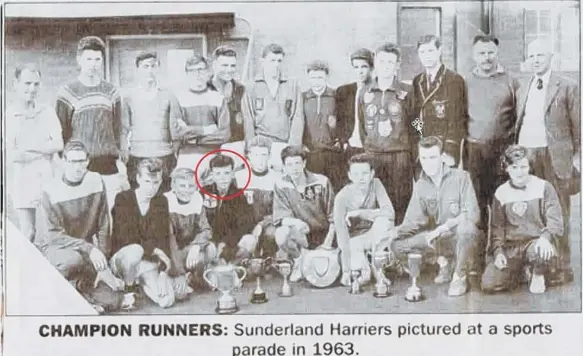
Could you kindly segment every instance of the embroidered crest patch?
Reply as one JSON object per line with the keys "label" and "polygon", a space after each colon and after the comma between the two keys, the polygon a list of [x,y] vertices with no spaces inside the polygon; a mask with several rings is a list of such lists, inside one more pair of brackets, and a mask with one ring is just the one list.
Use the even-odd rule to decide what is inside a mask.
{"label": "embroidered crest patch", "polygon": [[434,107],[437,118],[444,119],[446,116],[446,104],[447,100],[439,101],[434,100],[432,103]]}
{"label": "embroidered crest patch", "polygon": [[450,211],[453,216],[455,216],[459,215],[460,211],[460,205],[456,202],[452,202],[449,207]]}
{"label": "embroidered crest patch", "polygon": [[391,133],[393,129],[392,124],[390,120],[386,120],[382,121],[379,121],[378,123],[378,127],[377,129],[380,136],[384,137],[388,137]]}
{"label": "embroidered crest patch", "polygon": [[256,98],[255,101],[255,109],[259,111],[265,110],[264,109],[264,99],[262,98]]}
{"label": "embroidered crest patch", "polygon": [[512,212],[521,217],[524,216],[525,213],[527,209],[527,203],[525,202],[516,202],[514,203],[513,203],[511,208],[512,210]]}
{"label": "embroidered crest patch", "polygon": [[394,103],[389,104],[388,108],[389,114],[395,116],[400,114],[401,112],[401,104],[397,102],[392,102]]}
{"label": "embroidered crest patch", "polygon": [[377,106],[373,104],[369,104],[366,108],[366,112],[369,117],[373,117],[377,114],[378,110]]}
{"label": "embroidered crest patch", "polygon": [[244,191],[244,194],[248,204],[250,204],[250,205],[254,203],[254,192],[251,190],[248,189]]}
{"label": "embroidered crest patch", "polygon": [[372,102],[374,98],[374,94],[371,92],[367,92],[363,95],[363,99],[364,103],[368,104]]}
{"label": "embroidered crest patch", "polygon": [[425,202],[427,213],[432,216],[435,216],[437,213],[438,207],[438,203],[436,198],[434,197],[428,197]]}
{"label": "embroidered crest patch", "polygon": [[210,209],[218,207],[217,206],[217,200],[207,195],[206,194],[204,200],[203,204],[205,207]]}

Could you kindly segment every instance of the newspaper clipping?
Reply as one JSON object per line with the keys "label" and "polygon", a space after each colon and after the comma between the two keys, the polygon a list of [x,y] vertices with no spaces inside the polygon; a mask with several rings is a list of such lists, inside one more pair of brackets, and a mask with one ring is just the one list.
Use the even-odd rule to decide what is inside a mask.
{"label": "newspaper clipping", "polygon": [[379,356],[387,354],[581,355],[582,319],[580,1],[479,1],[436,1],[60,2],[8,2],[3,4],[2,163],[2,350],[9,355],[168,355],[173,352],[223,356]]}

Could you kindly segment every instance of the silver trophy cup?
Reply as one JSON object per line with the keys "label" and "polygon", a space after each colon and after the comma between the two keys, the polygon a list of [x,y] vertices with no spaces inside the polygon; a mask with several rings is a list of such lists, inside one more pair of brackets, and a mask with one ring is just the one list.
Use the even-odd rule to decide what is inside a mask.
{"label": "silver trophy cup", "polygon": [[280,297],[289,297],[293,296],[293,292],[291,287],[289,283],[289,277],[291,274],[294,264],[292,260],[284,259],[277,259],[271,266],[276,269],[283,277],[283,282],[281,290],[279,294]]}
{"label": "silver trophy cup", "polygon": [[[220,291],[221,295],[217,302],[217,307],[214,311],[218,314],[229,314],[237,312],[239,309],[236,299],[232,294],[232,292],[240,287],[244,278],[246,277],[246,270],[242,267],[226,264],[228,265],[217,265],[206,270],[203,274],[204,279],[212,288]],[[237,273],[241,271],[241,276]]]}
{"label": "silver trophy cup", "polygon": [[259,304],[265,303],[269,300],[266,295],[261,286],[261,279],[266,270],[272,261],[271,256],[265,259],[261,258],[252,258],[245,261],[244,263],[251,273],[256,276],[257,283],[256,288],[252,294],[250,302],[254,304]]}
{"label": "silver trophy cup", "polygon": [[412,302],[418,302],[426,299],[421,289],[417,284],[417,279],[420,274],[420,270],[422,262],[422,255],[417,253],[412,253],[408,255],[408,266],[405,270],[410,276],[412,280],[412,285],[408,289],[405,296],[405,300]]}
{"label": "silver trophy cup", "polygon": [[376,283],[374,289],[373,296],[376,298],[385,298],[390,296],[389,287],[391,283],[389,279],[385,277],[384,273],[384,269],[388,264],[390,260],[389,252],[380,250],[373,253],[368,252],[367,254],[370,259],[371,267],[375,277]]}
{"label": "silver trophy cup", "polygon": [[358,269],[353,269],[355,270],[351,270],[351,286],[349,292],[352,294],[360,294],[362,293],[361,288],[361,282],[362,270]]}

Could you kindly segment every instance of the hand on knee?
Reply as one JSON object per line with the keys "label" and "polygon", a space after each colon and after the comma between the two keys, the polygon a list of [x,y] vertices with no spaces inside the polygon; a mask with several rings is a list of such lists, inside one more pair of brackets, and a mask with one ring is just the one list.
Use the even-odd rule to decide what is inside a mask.
{"label": "hand on knee", "polygon": [[455,231],[458,238],[459,239],[474,239],[479,233],[477,226],[473,223],[469,221],[465,221],[460,222],[456,228]]}
{"label": "hand on knee", "polygon": [[248,234],[242,237],[239,242],[238,245],[239,248],[244,250],[248,252],[253,252],[257,244],[257,240],[254,235]]}
{"label": "hand on knee", "polygon": [[277,246],[281,248],[281,247],[286,245],[287,241],[289,238],[291,232],[291,228],[287,226],[281,226],[276,229],[274,235]]}

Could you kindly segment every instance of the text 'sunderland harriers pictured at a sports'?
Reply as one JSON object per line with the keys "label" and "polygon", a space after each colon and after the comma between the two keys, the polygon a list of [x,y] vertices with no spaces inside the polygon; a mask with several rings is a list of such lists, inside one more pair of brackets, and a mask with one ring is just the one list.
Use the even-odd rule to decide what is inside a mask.
{"label": "text 'sunderland harriers pictured at a sports'", "polygon": [[[18,227],[23,252],[7,249],[7,276],[31,268],[42,282],[45,272],[57,281],[33,303],[56,303],[65,294],[86,304],[90,313],[107,315],[272,314],[397,314],[570,313],[581,312],[581,273],[579,3],[574,1],[537,2],[487,1],[410,3],[396,2],[163,4],[10,4],[5,9],[5,94],[4,169],[7,223]],[[332,335],[454,335],[458,326],[392,326],[387,321],[362,324],[362,329],[319,321],[309,330]],[[133,324],[133,333],[221,334],[254,336],[303,333],[306,326],[285,321],[271,328],[243,323],[227,331],[219,326],[158,330],[145,321],[143,328]],[[43,334],[100,335],[130,333],[121,324],[114,329],[71,321],[69,329],[45,323]],[[13,292],[6,297],[25,301],[26,295]],[[23,309],[10,311],[6,314],[36,314]],[[543,324],[530,332],[548,333]],[[330,355],[322,343],[317,355]],[[238,355],[254,354],[241,348]]]}

